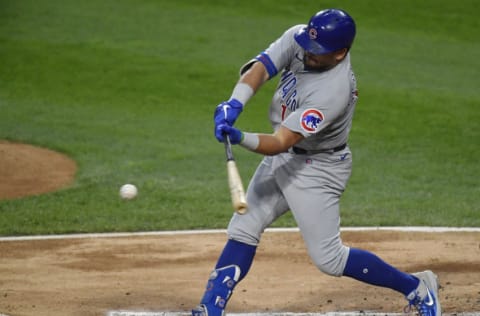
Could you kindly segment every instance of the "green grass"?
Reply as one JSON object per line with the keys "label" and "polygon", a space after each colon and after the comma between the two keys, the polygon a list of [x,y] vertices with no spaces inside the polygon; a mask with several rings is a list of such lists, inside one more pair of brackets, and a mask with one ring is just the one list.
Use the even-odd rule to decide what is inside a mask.
{"label": "green grass", "polygon": [[[289,26],[306,22],[313,13],[324,7],[340,7],[350,12],[357,21],[358,33],[352,52],[352,62],[358,78],[360,97],[350,141],[354,156],[353,174],[342,201],[342,220],[344,225],[401,225],[480,226],[480,169],[477,162],[480,155],[479,68],[480,44],[477,39],[479,2],[463,0],[461,6],[449,1],[326,1],[320,4],[309,1],[163,1],[27,1],[0,0],[0,138],[39,145],[66,153],[78,162],[79,170],[73,186],[54,193],[20,199],[0,201],[0,235],[211,228],[224,228],[228,223],[231,213],[222,146],[212,137],[212,113],[215,105],[229,96],[241,65],[262,50]],[[268,132],[267,107],[276,83],[274,79],[257,94],[239,120],[238,126],[251,131]],[[234,148],[245,183],[249,179],[261,157],[239,148]],[[126,203],[118,198],[118,188],[127,181],[139,186],[140,198]],[[277,221],[276,226],[296,225],[288,214]]]}

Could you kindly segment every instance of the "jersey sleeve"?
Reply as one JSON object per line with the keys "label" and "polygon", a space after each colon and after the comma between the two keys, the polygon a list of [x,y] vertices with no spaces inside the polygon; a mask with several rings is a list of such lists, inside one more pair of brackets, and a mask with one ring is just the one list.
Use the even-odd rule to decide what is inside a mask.
{"label": "jersey sleeve", "polygon": [[256,56],[255,59],[248,62],[241,68],[240,73],[244,72],[255,62],[261,62],[266,68],[270,78],[275,76],[284,68],[288,67],[295,55],[296,49],[298,45],[294,39],[294,34],[300,29],[304,27],[304,25],[297,25],[290,28],[282,34],[279,38],[269,45],[267,49]]}

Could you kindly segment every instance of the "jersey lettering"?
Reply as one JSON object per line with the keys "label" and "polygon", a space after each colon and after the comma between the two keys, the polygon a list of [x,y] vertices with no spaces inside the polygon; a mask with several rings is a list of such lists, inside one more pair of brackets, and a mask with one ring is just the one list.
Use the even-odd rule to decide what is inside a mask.
{"label": "jersey lettering", "polygon": [[[297,95],[298,95],[296,87],[297,87],[297,79],[292,71],[284,71],[281,78],[280,85],[279,89],[282,101],[282,106],[286,106],[289,110],[293,112],[297,109]],[[284,109],[282,109],[282,114],[286,113]],[[283,114],[281,118],[283,119]]]}
{"label": "jersey lettering", "polygon": [[287,98],[286,103],[286,104],[293,112],[297,107],[297,102],[295,97],[297,96],[297,90],[296,90]]}

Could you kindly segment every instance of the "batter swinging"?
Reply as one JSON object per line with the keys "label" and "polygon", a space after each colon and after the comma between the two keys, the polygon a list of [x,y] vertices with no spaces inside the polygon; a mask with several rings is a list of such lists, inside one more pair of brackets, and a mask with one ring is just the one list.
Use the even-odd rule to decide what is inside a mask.
{"label": "batter swinging", "polygon": [[[293,214],[312,259],[320,271],[333,276],[347,276],[374,285],[390,288],[405,295],[410,306],[414,306],[421,315],[441,316],[436,275],[429,270],[413,274],[404,273],[388,264],[370,252],[345,246],[340,237],[340,221],[339,200],[351,175],[352,157],[347,141],[358,96],[355,77],[350,64],[350,49],[356,33],[355,22],[344,10],[328,9],[319,12],[312,17],[307,25],[296,25],[287,30],[263,52],[243,66],[240,71],[240,78],[229,100],[218,105],[214,112],[215,136],[221,143],[227,133],[233,143],[265,156],[255,173],[247,189],[247,201],[250,211],[245,215],[234,214],[228,228],[228,240],[208,281],[205,293],[198,307],[192,310],[192,316],[221,316],[236,284],[246,276],[254,258],[263,230],[289,209]],[[271,103],[269,112],[274,134],[263,134],[243,132],[233,126],[244,106],[264,82],[280,73],[279,82]]]}

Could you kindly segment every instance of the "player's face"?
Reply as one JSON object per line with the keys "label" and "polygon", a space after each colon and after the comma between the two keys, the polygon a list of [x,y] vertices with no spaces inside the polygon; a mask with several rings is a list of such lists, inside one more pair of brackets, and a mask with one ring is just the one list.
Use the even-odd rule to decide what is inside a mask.
{"label": "player's face", "polygon": [[306,70],[323,71],[329,70],[338,64],[345,56],[347,52],[347,49],[343,49],[338,51],[330,53],[320,55],[316,55],[305,51],[303,61]]}

